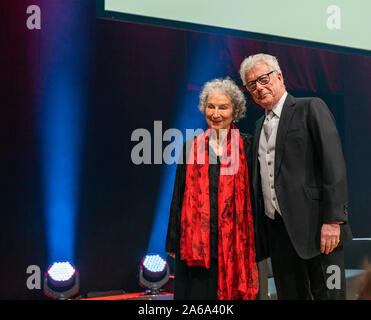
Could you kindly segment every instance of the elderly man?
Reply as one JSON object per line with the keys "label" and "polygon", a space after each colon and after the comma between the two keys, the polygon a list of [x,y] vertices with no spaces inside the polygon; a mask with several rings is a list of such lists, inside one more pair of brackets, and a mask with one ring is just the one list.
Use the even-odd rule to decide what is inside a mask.
{"label": "elderly man", "polygon": [[257,54],[247,58],[241,63],[240,74],[243,82],[257,104],[265,109],[265,115],[256,124],[253,146],[253,188],[257,247],[266,248],[265,257],[270,255],[278,299],[346,299],[343,244],[352,238],[347,217],[347,193],[346,170],[340,141],[333,116],[323,101],[318,98],[296,98],[286,92],[282,73],[276,57],[265,54]]}

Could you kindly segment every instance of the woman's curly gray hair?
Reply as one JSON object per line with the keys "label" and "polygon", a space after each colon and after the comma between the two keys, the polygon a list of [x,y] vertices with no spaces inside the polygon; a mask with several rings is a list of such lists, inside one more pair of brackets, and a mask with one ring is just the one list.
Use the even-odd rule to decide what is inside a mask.
{"label": "woman's curly gray hair", "polygon": [[216,92],[225,94],[231,99],[233,110],[233,119],[236,123],[240,119],[244,117],[246,112],[246,101],[245,97],[243,93],[235,83],[233,80],[228,77],[224,79],[214,79],[208,82],[204,85],[200,95],[200,99],[198,107],[204,115],[209,95]]}

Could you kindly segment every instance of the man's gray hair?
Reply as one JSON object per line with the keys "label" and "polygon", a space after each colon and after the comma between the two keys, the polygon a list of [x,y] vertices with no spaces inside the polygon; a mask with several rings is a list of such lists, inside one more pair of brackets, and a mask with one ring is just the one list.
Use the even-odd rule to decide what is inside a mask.
{"label": "man's gray hair", "polygon": [[200,95],[200,99],[198,107],[204,115],[209,95],[215,93],[221,93],[227,95],[231,99],[233,110],[233,119],[236,123],[240,119],[244,117],[246,112],[246,101],[245,97],[243,93],[233,80],[228,77],[224,79],[214,79],[208,82],[204,85]]}
{"label": "man's gray hair", "polygon": [[250,71],[257,63],[264,63],[270,67],[273,70],[277,71],[277,72],[282,74],[278,61],[276,57],[268,54],[259,53],[259,54],[252,55],[244,59],[245,60],[241,63],[240,70],[240,76],[245,87],[246,85],[246,73]]}

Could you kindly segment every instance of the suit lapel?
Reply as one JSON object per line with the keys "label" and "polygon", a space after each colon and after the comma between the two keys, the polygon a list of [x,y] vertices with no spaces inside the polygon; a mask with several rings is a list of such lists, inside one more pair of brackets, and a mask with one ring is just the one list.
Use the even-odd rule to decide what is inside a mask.
{"label": "suit lapel", "polygon": [[284,103],[281,114],[278,127],[277,132],[275,147],[275,178],[277,178],[280,168],[284,152],[285,140],[288,128],[293,115],[295,111],[295,98],[289,94],[288,94]]}
{"label": "suit lapel", "polygon": [[258,185],[258,181],[260,178],[260,174],[258,154],[259,144],[262,126],[264,121],[265,116],[262,116],[261,118],[256,121],[255,128],[253,143],[253,178],[254,176],[253,182],[256,187]]}

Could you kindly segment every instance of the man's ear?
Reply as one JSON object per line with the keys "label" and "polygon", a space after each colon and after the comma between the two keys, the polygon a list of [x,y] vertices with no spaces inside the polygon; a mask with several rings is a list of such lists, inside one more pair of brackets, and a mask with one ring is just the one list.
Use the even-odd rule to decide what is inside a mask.
{"label": "man's ear", "polygon": [[281,81],[282,84],[284,84],[284,82],[283,78],[282,73],[278,72],[277,74],[277,78]]}

